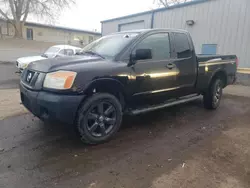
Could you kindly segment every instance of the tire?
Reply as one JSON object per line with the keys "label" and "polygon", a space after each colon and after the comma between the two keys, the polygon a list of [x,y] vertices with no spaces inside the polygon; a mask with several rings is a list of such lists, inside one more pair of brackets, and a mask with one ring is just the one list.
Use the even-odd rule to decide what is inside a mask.
{"label": "tire", "polygon": [[223,83],[221,79],[217,78],[213,80],[211,85],[208,91],[203,97],[204,107],[207,109],[214,110],[218,108],[220,104],[221,99],[223,92]]}
{"label": "tire", "polygon": [[122,107],[120,103],[116,97],[110,94],[106,93],[97,93],[90,97],[83,103],[78,112],[76,124],[77,131],[81,138],[84,143],[91,144],[98,144],[103,143],[107,141],[116,134],[119,129],[121,125],[122,119]]}

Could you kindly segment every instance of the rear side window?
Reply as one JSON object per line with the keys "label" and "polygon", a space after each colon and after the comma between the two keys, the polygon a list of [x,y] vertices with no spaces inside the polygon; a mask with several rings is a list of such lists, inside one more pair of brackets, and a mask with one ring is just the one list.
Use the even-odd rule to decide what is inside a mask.
{"label": "rear side window", "polygon": [[152,51],[152,59],[155,60],[160,60],[169,59],[170,57],[170,44],[169,37],[168,33],[158,33],[160,34],[155,34],[151,35],[144,39],[137,45],[135,51],[134,49],[134,54],[137,49],[151,49]]}
{"label": "rear side window", "polygon": [[74,51],[71,49],[63,49],[58,53],[60,54],[70,56],[74,55]]}
{"label": "rear side window", "polygon": [[180,33],[176,33],[174,34],[175,44],[175,50],[177,54],[177,58],[186,58],[191,57],[191,51],[189,43],[188,36],[186,34]]}
{"label": "rear side window", "polygon": [[74,55],[74,51],[71,49],[65,49],[65,55],[70,56]]}

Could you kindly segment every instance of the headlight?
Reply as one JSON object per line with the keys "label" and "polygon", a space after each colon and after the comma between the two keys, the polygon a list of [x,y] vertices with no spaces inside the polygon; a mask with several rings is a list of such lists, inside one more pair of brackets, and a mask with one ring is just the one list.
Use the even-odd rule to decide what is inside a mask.
{"label": "headlight", "polygon": [[44,79],[43,87],[53,89],[57,89],[61,90],[70,89],[72,86],[74,82],[75,78],[77,74],[76,72],[68,71],[56,71],[58,72],[54,72],[46,74],[45,81]]}
{"label": "headlight", "polygon": [[28,64],[23,64],[22,67],[23,69],[27,68]]}

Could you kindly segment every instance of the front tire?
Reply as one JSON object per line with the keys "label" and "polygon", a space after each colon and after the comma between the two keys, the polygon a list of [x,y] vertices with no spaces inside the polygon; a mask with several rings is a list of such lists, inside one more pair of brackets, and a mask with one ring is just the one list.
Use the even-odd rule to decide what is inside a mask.
{"label": "front tire", "polygon": [[79,134],[83,142],[90,144],[99,144],[107,141],[114,136],[119,129],[121,125],[122,119],[122,107],[120,103],[116,97],[110,94],[104,93],[97,93],[90,97],[83,103],[78,112],[77,122],[76,127]]}
{"label": "front tire", "polygon": [[212,82],[212,83],[208,91],[203,97],[204,106],[206,109],[210,109],[213,110],[218,108],[220,104],[221,99],[223,92],[223,83],[221,79],[217,78]]}

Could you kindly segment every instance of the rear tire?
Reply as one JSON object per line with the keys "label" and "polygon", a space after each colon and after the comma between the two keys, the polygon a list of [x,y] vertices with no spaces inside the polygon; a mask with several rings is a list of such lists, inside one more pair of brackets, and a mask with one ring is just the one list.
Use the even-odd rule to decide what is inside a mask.
{"label": "rear tire", "polygon": [[107,141],[116,134],[119,129],[121,125],[122,119],[122,107],[120,103],[116,97],[110,94],[106,93],[97,93],[90,97],[83,103],[78,112],[76,127],[79,134],[83,142],[89,144],[99,144]]}
{"label": "rear tire", "polygon": [[204,107],[207,109],[214,110],[218,108],[220,104],[221,99],[223,92],[223,83],[221,79],[217,78],[213,80],[211,85],[207,93],[205,93],[203,97]]}

